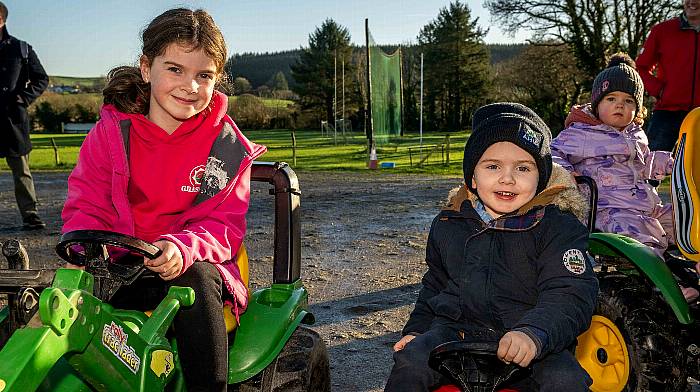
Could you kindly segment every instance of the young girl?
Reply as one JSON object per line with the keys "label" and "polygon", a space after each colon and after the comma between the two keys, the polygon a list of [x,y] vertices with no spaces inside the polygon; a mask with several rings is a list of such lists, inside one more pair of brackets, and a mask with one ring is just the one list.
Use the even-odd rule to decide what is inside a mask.
{"label": "young girl", "polygon": [[[642,80],[635,68],[634,61],[625,53],[617,53],[611,58],[606,69],[599,73],[593,84],[590,104],[573,106],[565,122],[566,127],[552,142],[553,161],[572,171],[595,179],[599,189],[598,211],[596,219],[596,228],[604,232],[618,233],[634,238],[647,245],[661,258],[670,243],[674,239],[672,205],[663,205],[655,188],[649,184],[649,180],[661,180],[672,171],[673,162],[670,152],[650,151],[647,138],[642,128],[645,110],[642,104],[644,89]],[[694,288],[683,288],[687,300],[695,298],[699,295]]]}
{"label": "young girl", "polygon": [[[180,358],[188,391],[224,391],[227,383],[227,336],[222,311],[223,297],[231,298],[236,317],[247,307],[247,292],[233,259],[245,234],[251,162],[266,150],[247,140],[227,114],[227,97],[214,89],[223,78],[227,52],[223,36],[209,14],[202,10],[172,9],[156,17],[142,34],[143,46],[139,67],[118,67],[109,73],[100,120],[85,139],[75,168],[69,177],[67,198],[62,215],[64,232],[82,229],[103,229],[131,235],[151,242],[164,252],[156,260],[145,260],[146,267],[160,276],[157,286],[165,290],[170,285],[193,287],[196,295],[195,305],[180,310],[174,322]],[[126,290],[132,290],[132,296],[144,296],[133,287],[126,287],[115,294],[115,301]]]}

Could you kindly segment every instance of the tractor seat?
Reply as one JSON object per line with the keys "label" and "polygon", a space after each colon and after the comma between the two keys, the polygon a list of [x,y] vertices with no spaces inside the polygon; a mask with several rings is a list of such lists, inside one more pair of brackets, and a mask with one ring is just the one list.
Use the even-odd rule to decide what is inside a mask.
{"label": "tractor seat", "polygon": [[696,262],[700,261],[700,216],[697,212],[700,207],[700,193],[697,188],[700,183],[700,135],[696,134],[700,127],[700,108],[696,108],[689,113],[682,123],[675,151],[675,159],[673,171],[671,177],[671,185],[676,241],[679,248],[685,257]]}
{"label": "tractor seat", "polygon": [[[243,282],[247,289],[249,286],[249,262],[246,247],[242,243],[236,255],[236,264],[238,265]],[[223,308],[223,314],[227,332],[228,333],[232,332],[237,326],[236,318],[233,313],[232,305],[226,303]],[[152,310],[150,310],[145,312],[146,315],[150,317]]]}

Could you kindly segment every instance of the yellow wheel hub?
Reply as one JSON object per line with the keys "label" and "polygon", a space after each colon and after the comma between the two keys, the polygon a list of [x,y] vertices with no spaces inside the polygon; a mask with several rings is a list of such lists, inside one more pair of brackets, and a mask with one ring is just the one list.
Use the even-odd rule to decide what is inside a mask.
{"label": "yellow wheel hub", "polygon": [[610,319],[599,315],[594,315],[589,329],[578,337],[578,343],[575,354],[578,361],[593,379],[592,392],[621,392],[629,380],[630,362],[626,343],[620,331]]}

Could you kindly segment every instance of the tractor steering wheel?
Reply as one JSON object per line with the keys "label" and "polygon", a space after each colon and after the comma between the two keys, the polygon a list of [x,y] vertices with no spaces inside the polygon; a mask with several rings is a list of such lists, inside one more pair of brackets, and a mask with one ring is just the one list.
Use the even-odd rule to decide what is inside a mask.
{"label": "tractor steering wheel", "polygon": [[[84,266],[90,257],[97,257],[102,255],[98,254],[89,254],[94,246],[113,246],[136,253],[150,259],[156,259],[162,252],[159,248],[154,245],[142,240],[128,235],[102,230],[77,230],[65,233],[61,236],[60,241],[56,247],[56,251],[59,257],[70,263],[82,266]],[[86,253],[76,252],[72,249],[73,245],[82,245]]]}
{"label": "tractor steering wheel", "polygon": [[115,262],[107,252],[107,246],[115,247],[150,259],[154,259],[161,255],[162,251],[154,245],[134,237],[114,232],[99,230],[77,230],[63,234],[56,248],[57,255],[69,263],[81,266],[85,266],[86,270],[96,277],[96,286],[104,287],[103,293],[98,295],[103,300],[108,300],[120,286],[130,284],[146,270],[141,257],[130,258],[133,262],[129,264]]}

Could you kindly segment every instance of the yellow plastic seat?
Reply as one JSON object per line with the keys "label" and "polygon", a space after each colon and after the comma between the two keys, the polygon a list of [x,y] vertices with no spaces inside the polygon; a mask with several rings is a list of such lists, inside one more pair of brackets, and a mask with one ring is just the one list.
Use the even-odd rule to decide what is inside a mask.
{"label": "yellow plastic seat", "polygon": [[[249,262],[246,248],[244,244],[241,244],[236,256],[236,262],[238,266],[243,282],[247,289],[249,286]],[[232,312],[232,306],[229,304],[225,304],[223,309],[224,319],[226,324],[226,328],[227,332],[231,332],[236,328],[237,324],[235,317]]]}
{"label": "yellow plastic seat", "polygon": [[671,177],[671,185],[676,242],[683,255],[689,259],[696,262],[700,261],[700,193],[698,188],[700,181],[700,108],[696,108],[689,113],[682,123],[675,151],[675,159],[673,171]]}
{"label": "yellow plastic seat", "polygon": [[[247,289],[249,286],[249,262],[246,247],[242,243],[236,255],[236,262],[239,268],[242,280]],[[233,307],[229,304],[225,304],[223,308],[223,314],[227,332],[231,332],[237,327],[237,323],[235,317],[232,312]],[[153,311],[146,311],[145,313],[150,317]]]}

